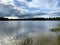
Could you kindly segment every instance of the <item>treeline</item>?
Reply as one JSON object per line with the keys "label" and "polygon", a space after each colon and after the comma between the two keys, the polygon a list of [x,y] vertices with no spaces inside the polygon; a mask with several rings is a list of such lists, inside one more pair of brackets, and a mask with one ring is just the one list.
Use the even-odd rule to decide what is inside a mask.
{"label": "treeline", "polygon": [[48,18],[23,18],[15,19],[11,19],[0,17],[0,20],[60,20],[60,17]]}

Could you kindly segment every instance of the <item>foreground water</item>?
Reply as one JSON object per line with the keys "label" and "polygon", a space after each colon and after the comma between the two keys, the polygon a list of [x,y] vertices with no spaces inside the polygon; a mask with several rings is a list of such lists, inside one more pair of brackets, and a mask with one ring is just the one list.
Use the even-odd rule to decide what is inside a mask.
{"label": "foreground water", "polygon": [[58,25],[56,24],[60,24],[60,21],[0,21],[0,45],[58,45],[57,42],[58,42],[57,37],[57,33],[50,31],[51,28],[54,28]]}

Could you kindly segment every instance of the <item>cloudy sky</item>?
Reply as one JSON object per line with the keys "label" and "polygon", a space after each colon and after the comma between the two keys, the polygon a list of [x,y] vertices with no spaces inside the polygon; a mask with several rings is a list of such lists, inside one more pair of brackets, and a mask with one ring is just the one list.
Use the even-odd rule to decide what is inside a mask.
{"label": "cloudy sky", "polygon": [[[7,14],[5,15],[10,15],[16,13],[14,14],[20,15],[28,13],[30,14],[31,13],[35,13],[40,12],[47,13],[56,12],[60,12],[60,0],[0,0],[0,14],[4,15]],[[11,7],[11,8],[10,9],[10,7]],[[5,11],[5,12],[4,13],[4,11]],[[13,12],[13,13],[12,14],[12,12]]]}

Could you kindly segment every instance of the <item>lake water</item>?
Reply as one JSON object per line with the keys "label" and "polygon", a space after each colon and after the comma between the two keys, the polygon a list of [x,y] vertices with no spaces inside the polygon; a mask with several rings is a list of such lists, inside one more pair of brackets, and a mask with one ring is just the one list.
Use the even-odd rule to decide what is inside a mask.
{"label": "lake water", "polygon": [[[55,40],[57,36],[56,37],[56,33],[50,31],[51,28],[55,28],[59,23],[60,25],[60,21],[0,21],[0,45],[16,45],[17,42],[18,44],[19,45],[23,45],[18,43],[22,42],[19,40],[23,40],[24,38],[31,37],[33,40],[33,44],[30,45],[58,45],[56,44],[55,44]],[[44,39],[45,41],[43,41]],[[45,42],[45,44],[43,43]],[[39,39],[40,39],[40,40],[39,41]],[[36,40],[38,41],[35,41]],[[46,40],[47,40],[48,41],[46,41]],[[49,44],[48,43],[49,41]]]}

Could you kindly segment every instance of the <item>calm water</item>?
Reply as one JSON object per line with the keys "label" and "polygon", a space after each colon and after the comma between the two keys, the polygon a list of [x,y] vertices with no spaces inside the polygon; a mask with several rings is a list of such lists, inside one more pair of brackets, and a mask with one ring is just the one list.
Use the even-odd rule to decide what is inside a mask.
{"label": "calm water", "polygon": [[10,36],[9,31],[12,35],[12,33],[18,32],[22,33],[20,32],[24,33],[22,32],[30,32],[28,33],[33,32],[42,32],[40,31],[46,32],[44,31],[49,31],[49,29],[57,26],[58,23],[59,25],[60,21],[0,21],[0,33],[9,34]]}
{"label": "calm water", "polygon": [[[60,23],[60,21],[0,21],[0,45],[16,45],[14,44],[18,43],[22,42],[20,41],[23,40],[28,37],[31,37],[33,40],[33,44],[30,45],[57,45],[55,43],[56,36],[57,38],[56,33],[50,31],[50,29],[56,27],[58,23],[59,25]],[[44,39],[45,41],[43,41]],[[22,45],[21,43],[20,45]],[[38,41],[35,41],[36,40]],[[48,41],[46,41],[46,40],[47,40]],[[49,44],[48,43],[49,41]],[[20,44],[18,44],[18,45],[19,45]]]}

